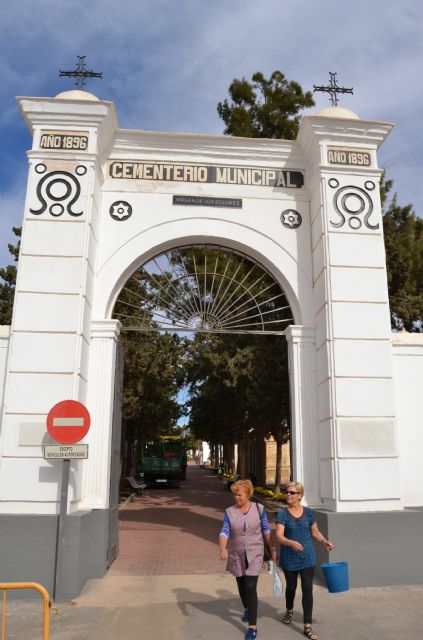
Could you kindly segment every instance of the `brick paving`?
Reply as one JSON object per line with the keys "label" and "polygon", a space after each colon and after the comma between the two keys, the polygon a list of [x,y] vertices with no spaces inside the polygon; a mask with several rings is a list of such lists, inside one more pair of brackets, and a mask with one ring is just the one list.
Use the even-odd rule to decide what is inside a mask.
{"label": "brick paving", "polygon": [[225,564],[219,559],[217,541],[224,511],[233,502],[231,493],[223,490],[221,480],[212,472],[189,464],[187,471],[187,480],[181,483],[179,489],[171,488],[161,488],[147,489],[144,495],[135,497],[134,501],[120,511],[120,519],[119,556],[108,571],[112,575],[145,576],[149,575],[208,574],[222,573],[225,569]]}

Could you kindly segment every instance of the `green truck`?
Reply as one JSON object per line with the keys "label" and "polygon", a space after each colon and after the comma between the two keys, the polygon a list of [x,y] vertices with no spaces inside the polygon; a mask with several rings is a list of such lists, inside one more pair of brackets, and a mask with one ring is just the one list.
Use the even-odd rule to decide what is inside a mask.
{"label": "green truck", "polygon": [[137,475],[142,476],[148,486],[168,486],[179,487],[180,481],[186,479],[186,474],[187,458],[185,445],[180,436],[162,436],[159,440],[152,442],[145,443],[142,449],[140,458],[137,464]]}

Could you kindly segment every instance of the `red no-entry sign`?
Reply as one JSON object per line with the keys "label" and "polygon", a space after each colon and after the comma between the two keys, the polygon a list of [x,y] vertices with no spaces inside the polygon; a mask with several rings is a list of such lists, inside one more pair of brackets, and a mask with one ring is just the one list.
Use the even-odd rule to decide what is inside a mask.
{"label": "red no-entry sign", "polygon": [[60,402],[53,406],[47,416],[46,423],[48,432],[54,441],[63,444],[72,444],[81,440],[88,432],[90,425],[90,415],[87,409],[82,403],[72,400],[66,400]]}

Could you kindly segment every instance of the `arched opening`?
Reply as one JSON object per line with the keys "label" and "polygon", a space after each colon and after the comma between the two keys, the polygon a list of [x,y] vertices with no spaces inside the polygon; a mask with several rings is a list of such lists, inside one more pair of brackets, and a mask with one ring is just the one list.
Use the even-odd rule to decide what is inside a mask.
{"label": "arched opening", "polygon": [[121,289],[113,310],[113,317],[120,320],[125,330],[147,331],[153,329],[180,332],[260,333],[280,334],[288,325],[293,323],[292,313],[284,291],[271,275],[261,265],[234,249],[213,245],[189,245],[171,249],[153,257],[137,269]]}
{"label": "arched opening", "polygon": [[[149,484],[162,469],[156,460],[156,475],[140,462],[148,450],[158,452],[161,447],[151,447],[153,441],[180,431],[190,434],[191,455],[233,474],[250,475],[265,489],[271,483],[279,493],[281,482],[288,479],[290,463],[287,444],[289,431],[289,402],[287,357],[284,333],[287,326],[293,323],[292,311],[282,288],[264,267],[240,251],[214,244],[191,244],[172,248],[152,257],[135,270],[119,292],[112,315],[122,323],[122,340],[127,360],[123,401],[125,445],[124,474],[138,468]],[[221,410],[226,405],[225,416],[217,421],[217,405]],[[201,442],[208,442],[211,448],[205,449]]]}
{"label": "arched opening", "polygon": [[191,244],[171,248],[151,257],[135,270],[121,288],[114,305],[112,317],[122,323],[121,340],[126,359],[123,396],[122,481],[132,472],[139,484],[183,487],[184,472],[177,474],[178,447],[164,446],[171,436],[175,439],[181,436],[193,461],[205,463],[225,474],[252,478],[258,487],[278,493],[290,476],[289,438],[290,434],[288,369],[285,329],[294,322],[292,311],[284,291],[267,269],[241,251],[215,244]]}

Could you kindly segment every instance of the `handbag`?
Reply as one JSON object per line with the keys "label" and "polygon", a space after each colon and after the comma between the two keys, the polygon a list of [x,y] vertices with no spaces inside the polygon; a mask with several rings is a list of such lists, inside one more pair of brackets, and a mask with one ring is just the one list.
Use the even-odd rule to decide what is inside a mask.
{"label": "handbag", "polygon": [[256,503],[257,509],[259,514],[261,529],[264,547],[263,560],[263,562],[269,562],[271,559],[271,555],[269,547],[267,542],[264,536],[262,526],[262,510],[260,510],[259,505],[256,501]]}

